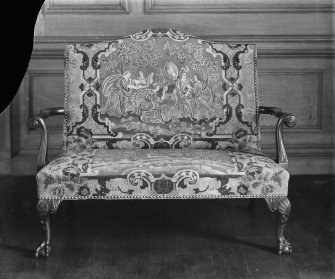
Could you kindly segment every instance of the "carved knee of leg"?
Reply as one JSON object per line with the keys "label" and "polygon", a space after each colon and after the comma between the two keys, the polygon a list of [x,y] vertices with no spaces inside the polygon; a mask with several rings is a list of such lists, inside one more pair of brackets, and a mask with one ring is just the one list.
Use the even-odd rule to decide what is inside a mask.
{"label": "carved knee of leg", "polygon": [[58,208],[61,201],[62,200],[48,200],[40,199],[37,205],[37,209],[38,213],[41,218],[45,217],[51,214],[55,214]]}

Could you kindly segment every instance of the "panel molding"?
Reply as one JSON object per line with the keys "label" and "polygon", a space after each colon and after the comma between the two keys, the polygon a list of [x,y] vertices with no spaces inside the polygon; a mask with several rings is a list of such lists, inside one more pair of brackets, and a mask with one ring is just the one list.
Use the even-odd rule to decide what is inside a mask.
{"label": "panel molding", "polygon": [[[280,75],[287,75],[291,76],[294,75],[299,76],[312,75],[316,75],[318,80],[317,87],[317,118],[318,122],[316,126],[296,126],[294,129],[295,132],[309,132],[313,131],[317,132],[321,132],[323,129],[322,109],[323,103],[323,87],[322,85],[323,81],[324,69],[314,69],[297,68],[293,69],[264,69],[258,70],[258,80],[261,75],[273,75],[271,76]],[[267,130],[271,129],[272,126],[263,126],[263,129]],[[294,113],[295,112],[289,112]]]}
{"label": "panel molding", "polygon": [[128,0],[123,0],[113,1],[116,3],[106,4],[84,4],[86,5],[80,4],[58,4],[53,0],[49,0],[44,3],[44,15],[53,14],[110,14],[129,14],[130,10],[129,11]]}
{"label": "panel molding", "polygon": [[34,70],[28,69],[26,73],[26,77],[27,81],[25,96],[26,106],[24,107],[28,108],[28,110],[25,114],[29,117],[33,116],[33,107],[34,103],[33,96],[33,88],[34,78],[38,77],[59,76],[63,76],[64,74],[64,69],[52,70]]}
{"label": "panel molding", "polygon": [[[307,57],[330,58],[335,57],[335,37],[332,35],[270,35],[210,35],[198,35],[198,37],[204,40],[229,43],[252,43],[257,44],[259,57],[270,58],[302,58]],[[34,46],[32,53],[32,58],[50,58],[50,59],[63,57],[64,53],[64,45],[70,43],[79,43],[83,42],[88,43],[93,43],[105,41],[116,41],[124,36],[39,36],[35,37]]]}
{"label": "panel molding", "polygon": [[335,10],[334,4],[298,4],[291,1],[291,2],[279,4],[275,3],[260,3],[260,1],[248,1],[248,3],[243,4],[233,3],[231,4],[229,0],[225,3],[195,3],[191,4],[184,1],[177,3],[173,1],[164,1],[164,4],[160,3],[156,0],[145,0],[144,11],[145,14],[153,14],[170,13],[174,14],[181,13],[223,14],[228,13],[333,13]]}
{"label": "panel molding", "polygon": [[[335,55],[335,50],[325,49],[307,49],[303,50],[299,49],[266,49],[258,48],[258,52],[257,54],[259,58],[266,58],[270,59],[275,58],[282,59],[297,58],[295,59],[302,58],[315,58],[330,59],[334,59]],[[63,49],[33,49],[31,57],[34,59],[64,59],[64,53]]]}
{"label": "panel molding", "polygon": [[[303,43],[335,43],[335,36],[333,35],[279,35],[266,35],[262,34],[254,35],[230,35],[208,34],[209,33],[201,35],[202,34],[191,34],[197,36],[201,39],[208,40],[220,41],[239,42],[262,43],[260,42],[272,43],[276,42],[285,43],[287,42],[292,43],[302,42]],[[36,43],[66,43],[89,42],[112,41],[125,37],[125,34],[121,35],[105,36],[37,36],[34,38]]]}

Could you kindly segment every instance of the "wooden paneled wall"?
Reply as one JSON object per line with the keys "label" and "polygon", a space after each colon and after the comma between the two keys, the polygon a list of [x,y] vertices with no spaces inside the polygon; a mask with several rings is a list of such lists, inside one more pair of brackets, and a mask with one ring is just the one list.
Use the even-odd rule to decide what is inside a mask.
{"label": "wooden paneled wall", "polygon": [[[93,42],[112,39],[149,28],[172,28],[210,40],[226,42],[243,42],[256,43],[258,47],[258,63],[260,104],[281,107],[286,111],[294,113],[299,120],[295,129],[285,129],[285,139],[287,146],[291,174],[325,174],[334,173],[334,104],[334,0],[206,0],[79,0],[46,0],[36,21],[34,47],[30,63],[17,95],[10,108],[0,118],[0,173],[33,174],[39,141],[39,131],[28,131],[25,125],[27,117],[46,107],[63,106],[64,84],[63,72],[64,68],[63,51],[64,44],[70,42]],[[262,146],[265,152],[274,156],[274,136],[275,120],[267,116],[263,116],[261,121],[262,127]],[[62,116],[49,120],[50,148],[51,158],[60,152],[62,139]]]}

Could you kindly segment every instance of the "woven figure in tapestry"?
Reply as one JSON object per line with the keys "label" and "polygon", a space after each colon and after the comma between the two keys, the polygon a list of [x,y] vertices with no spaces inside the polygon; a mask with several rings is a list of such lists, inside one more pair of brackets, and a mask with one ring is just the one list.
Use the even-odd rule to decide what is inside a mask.
{"label": "woven figure in tapestry", "polygon": [[[287,198],[289,174],[287,170],[287,158],[282,135],[283,125],[293,127],[296,121],[293,115],[281,112],[277,107],[259,107],[257,98],[256,46],[251,44],[232,44],[211,42],[173,30],[160,29],[143,31],[115,41],[83,44],[68,44],[65,49],[65,108],[47,109],[27,120],[30,128],[42,127],[42,142],[39,150],[37,179],[39,200],[38,207],[46,238],[36,251],[36,256],[48,256],[50,252],[50,214],[55,213],[61,201],[76,199],[121,199],[264,198],[272,211],[278,212],[278,223],[277,230],[279,254],[291,254],[291,245],[284,237],[284,229],[290,210],[290,204]],[[260,113],[278,116],[276,135],[277,143],[277,156],[274,161],[262,153],[259,146],[259,117]],[[44,119],[54,115],[64,115],[64,133],[63,154],[49,163],[47,159],[47,132]]]}
{"label": "woven figure in tapestry", "polygon": [[93,144],[97,146],[118,148],[124,140],[130,140],[139,133],[145,133],[151,141],[162,139],[170,140],[175,135],[184,134],[195,148],[225,148],[235,146],[249,150],[258,148],[258,138],[257,101],[255,67],[256,51],[254,45],[235,45],[212,43],[194,37],[170,30],[159,35],[150,30],[113,42],[100,43],[93,45],[67,45],[67,99],[65,147],[73,147],[72,143],[77,141],[83,128],[94,135],[93,139],[85,142],[86,146]]}

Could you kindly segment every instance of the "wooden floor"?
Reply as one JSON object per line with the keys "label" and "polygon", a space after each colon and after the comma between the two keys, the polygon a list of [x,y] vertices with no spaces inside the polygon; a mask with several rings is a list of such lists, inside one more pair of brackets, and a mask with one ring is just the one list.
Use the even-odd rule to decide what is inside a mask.
{"label": "wooden floor", "polygon": [[33,177],[0,177],[0,278],[132,278],[193,278],[334,278],[334,238],[335,234],[334,217],[334,178],[322,176],[299,176],[291,178],[289,195],[292,205],[292,211],[286,234],[293,245],[293,254],[289,256],[280,256],[276,255],[275,215],[269,211],[264,200],[255,200],[254,207],[250,210],[248,200],[197,200],[99,201],[66,201],[61,204],[56,216],[52,220],[53,229],[52,254],[49,259],[34,259],[33,250],[41,241],[41,233],[38,219],[34,209],[36,201],[36,185]]}

